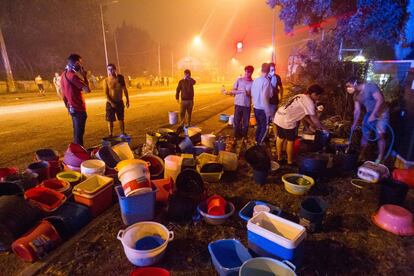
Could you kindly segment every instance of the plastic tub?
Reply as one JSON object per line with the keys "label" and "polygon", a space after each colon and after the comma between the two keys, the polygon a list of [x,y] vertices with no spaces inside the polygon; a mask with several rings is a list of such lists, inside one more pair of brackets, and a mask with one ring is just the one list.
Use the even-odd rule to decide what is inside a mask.
{"label": "plastic tub", "polygon": [[279,258],[287,260],[292,260],[300,258],[303,253],[302,241],[306,238],[306,231],[304,227],[285,219],[266,212],[261,212],[249,220],[247,225],[248,235],[247,233],[249,248],[259,255]]}
{"label": "plastic tub", "polygon": [[81,172],[84,176],[89,177],[95,174],[104,175],[105,171],[106,164],[102,160],[94,159],[90,159],[92,160],[87,160],[81,163]]}
{"label": "plastic tub", "polygon": [[[121,241],[126,255],[129,261],[133,264],[137,266],[149,266],[160,261],[164,254],[167,247],[169,241],[173,240],[174,236],[173,232],[168,230],[164,225],[154,222],[144,221],[146,222],[139,222],[132,225],[125,229],[118,232],[117,239]],[[159,246],[155,248],[148,250],[136,250],[136,242],[141,239],[149,236],[159,236],[164,242]]]}
{"label": "plastic tub", "polygon": [[383,229],[394,234],[404,236],[414,236],[414,227],[413,216],[411,212],[402,207],[395,205],[388,204],[380,207],[380,208],[376,213],[372,215],[372,220],[374,224]]}
{"label": "plastic tub", "polygon": [[269,207],[270,209],[270,213],[271,213],[277,216],[280,216],[282,212],[280,208],[263,201],[250,201],[239,211],[239,215],[243,220],[247,221],[253,217],[253,210],[256,205],[265,205]]}
{"label": "plastic tub", "polygon": [[144,193],[130,196],[126,197],[123,190],[121,186],[116,186],[115,190],[118,197],[121,213],[122,219],[125,225],[130,225],[140,221],[153,220],[155,213],[155,205],[157,189],[156,186],[152,188],[151,192]]}
{"label": "plastic tub", "polygon": [[112,195],[113,179],[105,176],[94,175],[77,185],[73,188],[74,200],[79,203],[88,206],[91,213],[92,217],[96,217],[112,205]]}
{"label": "plastic tub", "polygon": [[37,187],[27,190],[24,194],[25,199],[40,209],[45,212],[53,212],[63,204],[66,200],[66,196],[61,193],[51,189],[43,187]]}
{"label": "plastic tub", "polygon": [[69,144],[68,148],[65,153],[64,156],[63,162],[68,165],[75,167],[80,167],[81,163],[86,160],[90,159],[90,156],[86,149],[82,147],[83,146],[76,144],[72,143],[70,144]]}
{"label": "plastic tub", "polygon": [[238,166],[238,157],[236,153],[225,151],[220,151],[218,157],[219,155],[219,161],[223,164],[225,172],[226,171],[236,171]]}
{"label": "plastic tub", "polygon": [[126,142],[122,142],[112,146],[113,151],[117,154],[121,161],[122,160],[134,159],[134,154],[131,149],[128,143]]}
{"label": "plastic tub", "polygon": [[142,268],[137,268],[133,271],[131,272],[130,276],[170,276],[170,272],[167,270],[162,268],[156,267],[140,267]]}
{"label": "plastic tub", "polygon": [[104,147],[100,148],[96,155],[100,160],[104,161],[107,166],[111,168],[113,168],[121,161],[119,157],[110,146],[102,146]]}
{"label": "plastic tub", "polygon": [[202,153],[197,157],[197,161],[200,167],[202,167],[204,164],[212,162],[217,162],[218,160],[218,155],[216,155],[208,153]]}
{"label": "plastic tub", "polygon": [[56,177],[57,179],[69,182],[71,185],[72,186],[73,186],[79,183],[81,179],[81,173],[74,171],[65,171],[57,174]]}
{"label": "plastic tub", "polygon": [[313,178],[310,177],[305,175],[293,173],[289,173],[282,176],[282,180],[284,184],[285,189],[290,193],[296,195],[303,195],[307,193],[315,183],[313,179]]}
{"label": "plastic tub", "polygon": [[214,144],[216,140],[216,135],[212,134],[202,134],[201,137],[201,144],[209,148],[214,148]]}
{"label": "plastic tub", "polygon": [[33,262],[44,257],[61,243],[61,238],[58,233],[54,226],[49,222],[43,219],[40,223],[20,238],[13,242],[12,247],[13,252],[19,257],[25,261],[29,262]]}
{"label": "plastic tub", "polygon": [[207,203],[204,201],[198,205],[197,210],[202,217],[203,217],[207,224],[218,225],[225,223],[228,218],[232,216],[235,210],[234,206],[231,202],[227,202],[226,208],[226,212],[225,214],[220,216],[210,215],[207,212]]}
{"label": "plastic tub", "polygon": [[147,154],[145,155],[140,157],[140,159],[145,161],[149,163],[149,168],[151,179],[156,179],[162,177],[164,172],[164,161],[159,157],[155,155],[151,154]]}
{"label": "plastic tub", "polygon": [[210,243],[208,247],[209,252],[214,266],[216,270],[220,276],[234,275],[237,274],[242,264],[246,261],[252,258],[252,257],[246,248],[242,245],[240,241],[233,239],[225,239],[221,240],[218,240]]}
{"label": "plastic tub", "polygon": [[239,276],[266,276],[275,275],[292,276],[296,276],[295,270],[295,266],[291,263],[287,261],[280,261],[270,258],[262,257],[257,258],[253,258],[246,261],[240,268],[239,272]]}
{"label": "plastic tub", "polygon": [[42,187],[48,188],[64,194],[67,196],[71,191],[71,186],[69,182],[67,181],[54,178],[55,179],[51,179],[45,180],[39,185]]}

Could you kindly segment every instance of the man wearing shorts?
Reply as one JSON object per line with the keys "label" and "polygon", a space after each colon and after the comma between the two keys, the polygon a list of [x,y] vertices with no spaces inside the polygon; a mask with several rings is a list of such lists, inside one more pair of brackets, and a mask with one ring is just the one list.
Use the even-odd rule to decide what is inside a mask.
{"label": "man wearing shorts", "polygon": [[279,107],[275,115],[274,119],[277,129],[277,138],[276,143],[277,157],[279,162],[282,161],[282,151],[284,142],[287,140],[287,145],[286,149],[287,155],[287,161],[288,165],[293,165],[293,147],[297,134],[298,125],[302,119],[306,120],[314,129],[318,129],[327,130],[322,125],[316,113],[315,104],[319,97],[324,91],[322,87],[316,84],[310,86],[307,90],[305,94],[298,94],[289,99],[285,105]]}
{"label": "man wearing shorts", "polygon": [[[176,97],[177,103],[180,103],[180,126],[184,126],[186,116],[187,114],[187,122],[188,122],[187,126],[191,126],[191,119],[194,103],[194,86],[196,82],[191,76],[191,72],[188,68],[184,72],[184,78],[180,80],[176,89]],[[181,104],[180,101],[180,92],[181,94]]]}
{"label": "man wearing shorts", "polygon": [[118,120],[121,133],[121,135],[125,135],[124,110],[123,93],[125,94],[126,102],[126,107],[129,108],[129,98],[124,77],[121,75],[116,73],[116,66],[113,64],[108,64],[107,67],[108,77],[104,83],[104,89],[107,100],[106,105],[106,119],[108,122],[108,128],[110,137],[114,136],[113,135],[113,122]]}
{"label": "man wearing shorts", "polygon": [[355,130],[361,113],[361,106],[365,106],[366,112],[362,124],[362,132],[363,134],[361,142],[361,148],[360,159],[365,160],[365,152],[371,131],[375,131],[378,135],[378,155],[376,161],[377,163],[381,162],[384,157],[386,143],[385,138],[386,128],[389,123],[389,110],[384,100],[384,97],[379,88],[375,83],[369,82],[365,82],[356,77],[351,77],[346,81],[347,92],[353,96],[354,102],[354,116],[352,130]]}

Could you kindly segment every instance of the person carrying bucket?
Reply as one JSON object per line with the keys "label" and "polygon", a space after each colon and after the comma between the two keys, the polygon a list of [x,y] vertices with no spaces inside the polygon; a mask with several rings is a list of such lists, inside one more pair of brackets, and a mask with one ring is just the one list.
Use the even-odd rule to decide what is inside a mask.
{"label": "person carrying bucket", "polygon": [[289,99],[286,104],[279,107],[274,117],[274,123],[276,124],[277,132],[276,148],[277,154],[278,162],[282,162],[282,151],[284,142],[287,140],[287,162],[289,166],[293,164],[293,147],[295,139],[296,139],[299,122],[303,119],[315,129],[321,129],[327,132],[327,130],[321,123],[316,112],[315,103],[324,90],[321,86],[314,84],[308,88],[305,94],[298,94]]}
{"label": "person carrying bucket", "polygon": [[376,161],[377,163],[381,162],[384,157],[386,142],[385,137],[387,125],[389,125],[389,109],[384,101],[384,97],[379,87],[374,82],[366,82],[356,77],[350,77],[346,82],[346,89],[349,94],[353,95],[354,105],[354,114],[353,123],[351,129],[352,133],[357,128],[357,124],[361,113],[361,106],[364,106],[366,110],[366,114],[364,116],[362,124],[362,132],[360,160],[364,160],[367,143],[369,139],[371,131],[375,131],[378,138],[378,155]]}
{"label": "person carrying bucket", "polygon": [[233,86],[233,89],[230,93],[235,96],[234,123],[234,135],[236,138],[247,137],[248,131],[251,108],[251,87],[253,82],[252,75],[254,71],[254,66],[249,65],[244,68],[245,73],[244,77],[241,77],[237,79]]}
{"label": "person carrying bucket", "polygon": [[179,104],[180,102],[180,93],[181,93],[180,116],[180,124],[182,127],[184,126],[186,113],[188,117],[187,119],[188,123],[187,126],[191,126],[191,118],[194,102],[194,86],[196,82],[191,76],[191,72],[188,68],[184,72],[184,78],[180,80],[176,89],[176,99]]}
{"label": "person carrying bucket", "polygon": [[73,143],[78,144],[83,146],[84,142],[83,141],[87,116],[85,102],[82,92],[86,94],[90,92],[89,84],[86,76],[86,72],[82,66],[82,59],[80,55],[76,54],[71,54],[67,60],[67,66],[61,76],[61,84],[63,100],[66,107],[72,119],[73,127]]}
{"label": "person carrying bucket", "polygon": [[[104,89],[107,101],[106,104],[106,119],[108,123],[108,129],[110,138],[113,136],[113,122],[118,118],[121,135],[126,136],[125,132],[124,113],[125,106],[129,109],[129,96],[124,77],[116,72],[116,66],[110,62],[107,67],[108,78],[105,79],[104,85]],[[125,94],[126,102],[124,106],[123,98],[123,94]]]}

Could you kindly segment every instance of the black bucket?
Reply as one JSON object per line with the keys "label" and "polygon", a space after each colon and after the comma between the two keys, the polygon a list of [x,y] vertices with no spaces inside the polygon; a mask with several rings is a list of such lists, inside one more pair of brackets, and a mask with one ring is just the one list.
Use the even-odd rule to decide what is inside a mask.
{"label": "black bucket", "polygon": [[401,182],[389,178],[381,181],[380,185],[379,206],[381,206],[387,204],[392,204],[396,205],[403,206],[408,190],[409,189],[407,185]]}
{"label": "black bucket", "polygon": [[253,170],[253,177],[256,184],[260,184],[261,185],[266,184],[269,173],[269,171],[267,171]]}
{"label": "black bucket", "polygon": [[29,204],[25,199],[20,196],[13,195],[9,196],[5,195],[0,197],[0,252],[9,250],[12,242],[31,228],[41,216],[40,210],[29,205]]}
{"label": "black bucket", "polygon": [[16,183],[12,182],[0,182],[0,196],[11,195],[15,195],[22,196],[24,192],[24,191],[21,186]]}
{"label": "black bucket", "polygon": [[177,194],[172,194],[174,195],[170,195],[168,202],[168,207],[167,214],[169,219],[173,221],[182,221],[191,220],[196,211],[196,208],[198,204],[195,200],[189,197],[183,195]]}
{"label": "black bucket", "polygon": [[197,171],[190,169],[185,169],[178,174],[175,185],[177,194],[182,195],[193,198],[200,198],[200,197],[204,192],[204,184],[201,176]]}
{"label": "black bucket", "polygon": [[347,153],[343,152],[338,152],[334,157],[334,166],[337,170],[339,172],[347,172],[355,170],[357,166],[359,153],[357,151],[353,150],[349,150]]}
{"label": "black bucket", "polygon": [[301,221],[299,222],[302,226],[306,227],[309,232],[315,232],[321,229],[323,219],[325,215],[327,204],[325,201],[318,197],[308,197],[302,201],[301,204],[299,216]]}
{"label": "black bucket", "polygon": [[299,173],[302,174],[310,176],[314,178],[323,177],[326,173],[328,158],[325,154],[319,153],[315,153],[307,152],[309,153],[304,153],[300,154],[298,158],[299,168]]}
{"label": "black bucket", "polygon": [[254,170],[262,171],[269,171],[271,166],[270,157],[267,151],[264,147],[257,145],[256,145],[246,150],[245,155],[244,155],[246,160]]}

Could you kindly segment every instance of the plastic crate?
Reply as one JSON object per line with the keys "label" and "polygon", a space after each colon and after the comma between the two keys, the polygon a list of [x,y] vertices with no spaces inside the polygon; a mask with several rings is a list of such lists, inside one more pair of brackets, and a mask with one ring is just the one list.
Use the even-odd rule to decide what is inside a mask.
{"label": "plastic crate", "polygon": [[122,220],[125,225],[129,225],[133,224],[137,222],[144,221],[153,220],[155,215],[155,210],[156,194],[158,190],[154,185],[152,188],[152,192],[149,192],[136,195],[133,195],[126,197],[123,190],[121,186],[117,186],[115,189],[118,197],[121,213]]}

